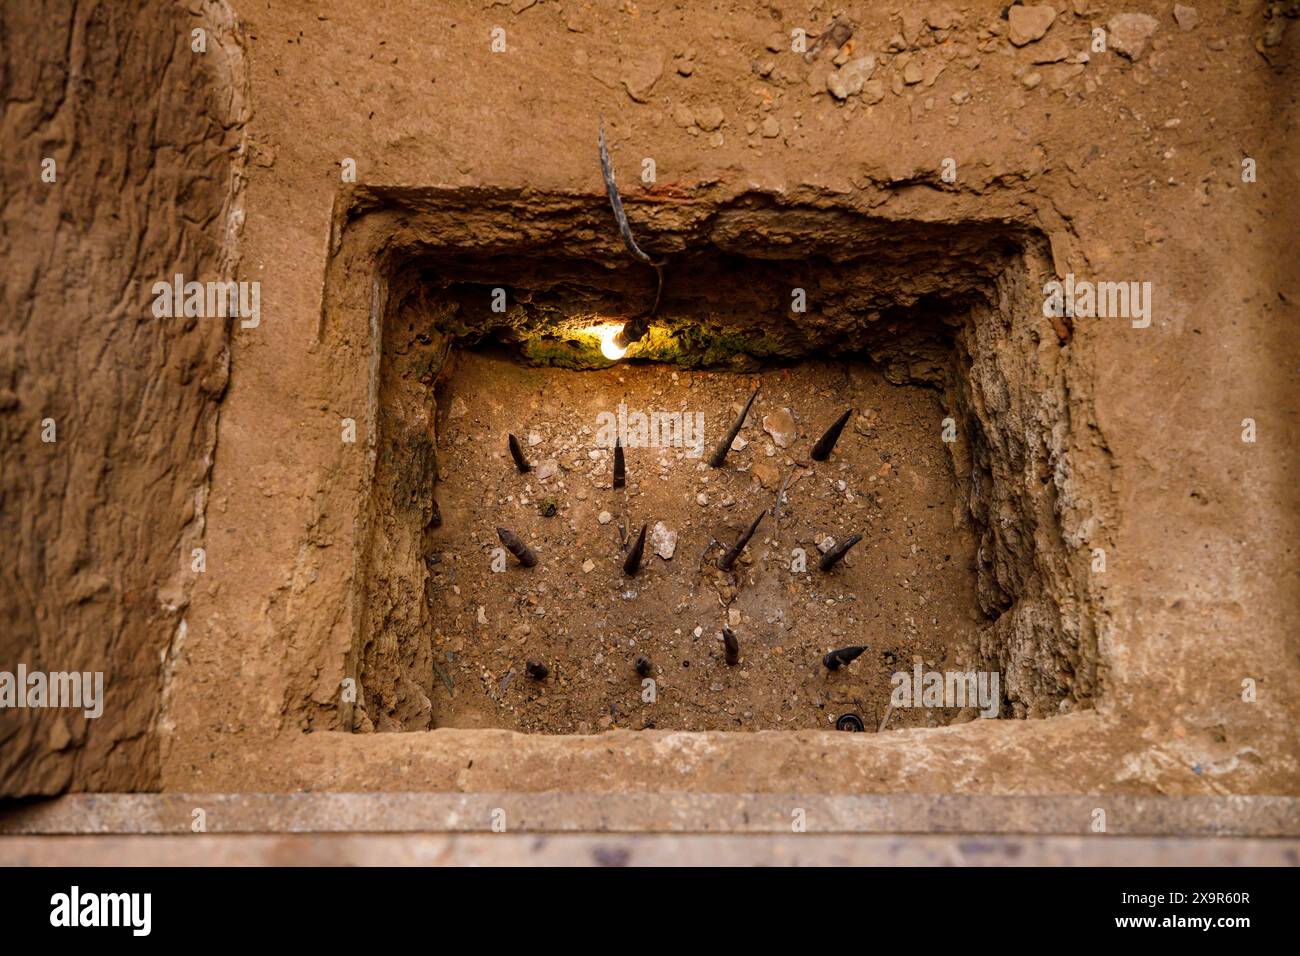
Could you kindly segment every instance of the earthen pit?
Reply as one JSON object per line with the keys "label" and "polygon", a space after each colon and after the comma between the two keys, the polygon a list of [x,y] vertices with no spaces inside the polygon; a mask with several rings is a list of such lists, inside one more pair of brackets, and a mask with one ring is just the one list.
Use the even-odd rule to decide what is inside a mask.
{"label": "earthen pit", "polygon": [[[923,660],[925,669],[997,670],[1004,716],[1044,716],[1091,704],[1097,689],[1096,632],[1087,572],[1094,516],[1070,469],[1068,329],[1055,328],[1040,313],[1047,249],[1040,233],[1009,223],[885,223],[837,211],[775,208],[757,196],[661,231],[650,245],[671,260],[653,334],[615,371],[605,371],[592,326],[635,314],[654,297],[654,274],[610,246],[599,204],[567,201],[560,215],[525,214],[518,235],[472,248],[411,247],[389,262],[377,388],[378,457],[362,521],[357,667],[362,691],[353,729],[414,730],[440,726],[497,726],[565,734],[613,726],[735,730],[824,726],[842,711],[858,711],[871,726],[888,700],[889,674]],[[835,458],[790,488],[786,527],[757,537],[734,594],[731,579],[717,580],[708,538],[734,534],[775,494],[750,477],[754,448],[736,453],[720,473],[673,457],[667,484],[725,482],[733,508],[700,508],[700,520],[678,530],[681,552],[670,565],[648,553],[647,569],[629,588],[618,573],[618,538],[600,545],[587,510],[612,512],[609,530],[662,520],[670,503],[627,499],[607,488],[608,459],[592,463],[588,499],[567,501],[555,518],[527,512],[544,493],[540,482],[515,474],[505,453],[505,431],[525,433],[565,412],[537,400],[533,409],[509,408],[480,386],[494,367],[506,393],[537,397],[573,376],[602,395],[585,413],[617,406],[610,375],[652,382],[643,394],[678,397],[682,375],[714,411],[705,443],[714,442],[753,383],[779,373],[809,388],[838,376],[878,395],[876,412],[892,423],[904,407],[914,461],[958,503],[919,543],[898,537],[917,511],[803,512],[799,484],[843,480],[869,494],[867,460],[882,466],[869,418],[856,417]],[[866,574],[873,560],[904,543],[946,562],[944,616],[919,621]],[[799,441],[775,457],[782,479],[850,396],[798,394],[774,402],[769,384],[744,435],[763,446],[762,417],[788,405],[799,419]],[[868,540],[827,599],[819,575],[789,573],[789,551],[822,533],[851,534],[856,518]],[[489,572],[496,523],[509,524],[565,565]],[[644,650],[655,662],[659,685],[668,677],[679,707],[643,704],[631,659]],[[749,656],[739,669],[726,668],[714,639],[734,599]],[[447,425],[459,373],[479,384],[461,399],[480,411],[472,439]],[[816,661],[829,647],[858,643],[871,648],[857,667],[829,677]],[[686,628],[630,610],[642,581],[659,582],[658,615],[685,617]],[[806,608],[829,599],[873,606],[876,613],[829,622]],[[528,656],[560,665],[544,689],[523,678]],[[971,711],[899,714],[899,723],[925,725],[973,716]],[[659,465],[628,450],[632,482],[658,475]],[[489,484],[477,499],[453,483],[459,466]],[[584,453],[576,431],[554,455],[571,466]],[[577,629],[557,621],[563,603],[591,613]],[[505,347],[508,359],[468,352],[488,342]],[[805,290],[808,312],[791,311],[795,288]],[[434,528],[433,499],[446,502],[443,526]],[[942,442],[943,419],[950,417],[958,440]],[[456,438],[487,444],[459,456]]]}

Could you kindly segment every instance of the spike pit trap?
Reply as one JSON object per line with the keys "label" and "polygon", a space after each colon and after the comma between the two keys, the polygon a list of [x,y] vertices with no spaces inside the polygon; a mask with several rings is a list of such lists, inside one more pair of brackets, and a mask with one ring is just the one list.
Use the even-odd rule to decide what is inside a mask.
{"label": "spike pit trap", "polygon": [[[841,714],[857,714],[871,733],[882,724],[900,675],[1018,669],[1014,695],[997,701],[999,714],[1049,714],[1066,695],[1090,694],[1087,616],[1067,629],[1056,612],[1076,574],[1063,539],[1041,531],[1057,518],[1043,478],[1069,429],[1030,409],[1060,408],[1065,376],[1051,334],[1022,295],[1049,266],[1042,240],[1031,228],[1003,223],[885,221],[851,209],[804,206],[773,195],[615,187],[611,152],[635,156],[634,134],[599,127],[600,188],[579,196],[376,190],[339,242],[343,261],[364,261],[363,236],[382,236],[382,282],[372,286],[375,448],[358,525],[367,531],[358,557],[356,670],[361,690],[352,726],[385,731],[487,726],[559,735],[618,728],[672,730],[835,729]],[[961,706],[893,707],[887,727],[940,726],[969,714]],[[1050,674],[1032,668],[1044,653],[1072,662]],[[336,335],[328,308],[321,334]]]}

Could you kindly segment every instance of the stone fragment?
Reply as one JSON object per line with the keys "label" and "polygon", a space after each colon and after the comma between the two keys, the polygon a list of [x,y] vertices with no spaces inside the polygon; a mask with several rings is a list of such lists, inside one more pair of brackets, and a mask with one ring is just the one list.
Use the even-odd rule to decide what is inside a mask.
{"label": "stone fragment", "polygon": [[752,467],[751,471],[765,489],[774,491],[778,489],[780,476],[779,468],[774,464],[764,461],[759,461]]}
{"label": "stone fragment", "polygon": [[663,55],[655,50],[648,50],[626,65],[620,78],[629,96],[638,103],[646,103],[649,99],[653,88],[662,75],[663,69]]}
{"label": "stone fragment", "polygon": [[875,68],[875,57],[868,54],[848,62],[827,77],[827,88],[838,100],[844,100],[851,96],[862,92],[865,82],[871,78]]}
{"label": "stone fragment", "polygon": [[1017,46],[1023,46],[1041,39],[1056,19],[1056,10],[1049,5],[1041,4],[1029,6],[1021,5],[1011,6],[1008,12],[1009,36],[1011,43]]}
{"label": "stone fragment", "polygon": [[655,523],[651,536],[651,540],[655,553],[664,560],[671,560],[674,554],[678,536],[676,532],[669,530],[662,521]]}
{"label": "stone fragment", "polygon": [[717,130],[722,124],[724,120],[724,113],[720,107],[714,105],[704,107],[695,113],[695,123],[703,130],[707,132]]}
{"label": "stone fragment", "polygon": [[1107,47],[1133,61],[1138,60],[1145,50],[1149,39],[1158,27],[1158,21],[1150,15],[1137,13],[1123,13],[1111,17],[1107,24]]}
{"label": "stone fragment", "polygon": [[1175,4],[1174,9],[1174,16],[1177,23],[1183,31],[1192,31],[1199,23],[1199,13],[1196,8],[1188,5],[1179,4]]}
{"label": "stone fragment", "polygon": [[791,446],[797,437],[797,429],[790,409],[784,407],[763,418],[763,428],[772,438],[778,447],[787,448]]}

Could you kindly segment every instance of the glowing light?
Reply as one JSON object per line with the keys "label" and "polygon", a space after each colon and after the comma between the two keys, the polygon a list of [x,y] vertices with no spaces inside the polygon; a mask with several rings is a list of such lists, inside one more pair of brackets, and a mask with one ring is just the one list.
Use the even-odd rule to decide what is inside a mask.
{"label": "glowing light", "polygon": [[626,355],[627,347],[621,347],[616,343],[615,338],[621,330],[621,325],[605,325],[599,327],[595,330],[601,341],[601,351],[603,356],[612,361],[617,361]]}

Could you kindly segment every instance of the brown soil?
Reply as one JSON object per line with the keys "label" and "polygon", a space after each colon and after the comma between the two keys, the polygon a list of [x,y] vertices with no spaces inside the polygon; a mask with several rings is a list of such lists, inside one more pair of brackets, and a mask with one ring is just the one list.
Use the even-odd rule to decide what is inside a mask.
{"label": "brown soil", "polygon": [[[889,674],[918,662],[937,670],[983,618],[975,601],[973,541],[952,528],[959,494],[939,443],[942,413],[934,393],[891,384],[861,365],[809,363],[752,376],[710,372],[665,373],[650,363],[586,372],[523,368],[506,356],[464,355],[442,386],[440,407],[463,410],[440,427],[440,528],[429,537],[429,600],[436,675],[431,712],[415,717],[416,726],[497,727],[553,733],[584,733],[613,726],[700,730],[823,728],[847,711],[878,724],[889,699]],[[730,426],[753,387],[761,389],[735,449],[718,471],[689,448],[628,448],[626,489],[612,489],[612,454],[593,445],[600,412],[668,410],[702,415],[712,444]],[[498,524],[516,531],[539,555],[537,567],[491,571]],[[643,523],[675,534],[670,560],[656,554],[653,530],[649,533],[643,568],[633,577],[623,575],[624,543]],[[811,443],[847,406],[859,409],[828,463],[808,459]],[[865,537],[830,574],[818,571],[818,541],[857,534]],[[769,513],[732,573],[719,572],[716,562],[758,514]],[[790,407],[799,425],[797,438],[782,450],[763,429],[762,420]],[[834,674],[821,665],[822,654],[844,645],[867,645],[866,655]],[[507,431],[520,434],[535,468],[520,475],[505,449]],[[639,654],[652,659],[656,701],[647,704],[633,662]],[[740,665],[726,666],[719,633],[728,621],[742,644]],[[369,710],[390,725],[383,703],[397,695],[371,686]],[[551,676],[539,683],[523,676],[526,658],[546,662]],[[777,491],[788,482],[779,528],[771,518]],[[899,713],[899,724],[926,723],[928,711]],[[796,549],[804,550],[806,572],[792,572]],[[540,481],[537,465],[559,469]]]}

